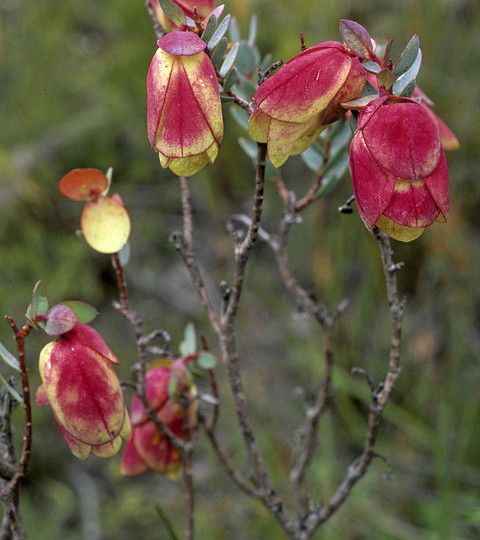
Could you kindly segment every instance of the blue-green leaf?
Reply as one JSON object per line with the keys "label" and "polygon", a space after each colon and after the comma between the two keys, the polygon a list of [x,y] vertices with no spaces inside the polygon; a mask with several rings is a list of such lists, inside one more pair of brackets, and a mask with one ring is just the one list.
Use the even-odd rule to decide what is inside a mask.
{"label": "blue-green leaf", "polygon": [[256,41],[258,27],[257,18],[255,15],[252,15],[250,22],[247,40],[247,42],[250,46],[254,46]]}
{"label": "blue-green leaf", "polygon": [[181,8],[171,0],[159,0],[159,4],[161,8],[165,13],[166,15],[175,25],[180,26],[185,24],[185,15]]}
{"label": "blue-green leaf", "polygon": [[414,35],[409,42],[402,53],[398,61],[393,70],[393,73],[397,78],[411,68],[415,61],[417,57],[420,45],[418,36]]}
{"label": "blue-green leaf", "polygon": [[17,358],[6,349],[0,341],[0,357],[11,367],[17,371],[20,371],[20,366],[18,361]]}
{"label": "blue-green leaf", "polygon": [[218,21],[217,17],[215,15],[211,15],[209,18],[201,37],[204,42],[208,43],[217,29]]}
{"label": "blue-green leaf", "polygon": [[422,53],[420,48],[418,51],[415,60],[409,69],[404,73],[394,82],[392,90],[394,95],[401,95],[405,88],[413,82],[416,78],[418,74],[421,65],[422,57]]}
{"label": "blue-green leaf", "polygon": [[226,75],[232,67],[234,63],[238,53],[239,48],[239,44],[238,42],[233,45],[225,58],[225,59],[220,69],[220,73],[222,76],[226,76]]}
{"label": "blue-green leaf", "polygon": [[0,375],[0,382],[5,386],[8,391],[17,402],[24,406],[24,401],[21,395],[5,380],[1,374]]}
{"label": "blue-green leaf", "polygon": [[212,37],[208,43],[208,47],[211,51],[215,48],[225,35],[228,29],[229,23],[232,15],[228,14],[226,16],[218,26]]}
{"label": "blue-green leaf", "polygon": [[219,64],[223,59],[226,53],[228,46],[228,41],[226,37],[223,37],[215,48],[212,52],[211,57],[212,64],[217,67]]}
{"label": "blue-green leaf", "polygon": [[183,341],[179,344],[179,351],[181,356],[187,356],[191,354],[195,354],[197,350],[197,342],[195,328],[193,323],[188,323],[185,328],[184,333],[184,337]]}

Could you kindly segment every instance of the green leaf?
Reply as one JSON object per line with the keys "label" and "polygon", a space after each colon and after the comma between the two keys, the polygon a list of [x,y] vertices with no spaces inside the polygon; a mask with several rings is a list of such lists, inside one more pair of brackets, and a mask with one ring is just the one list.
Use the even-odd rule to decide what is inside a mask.
{"label": "green leaf", "polygon": [[237,106],[231,106],[230,108],[230,112],[235,121],[245,130],[248,131],[248,127],[249,121],[250,116],[248,114],[245,110],[240,108]]}
{"label": "green leaf", "polygon": [[217,359],[213,354],[208,351],[201,351],[196,362],[199,367],[204,370],[210,370],[215,368],[217,364]]}
{"label": "green leaf", "polygon": [[345,45],[361,59],[371,59],[374,55],[372,40],[366,29],[361,25],[354,21],[342,19],[339,25],[339,30]]}
{"label": "green leaf", "polygon": [[404,87],[404,88],[399,95],[401,97],[406,97],[410,98],[412,97],[416,87],[416,81],[415,79],[411,81]]}
{"label": "green leaf", "polygon": [[321,166],[323,165],[324,159],[321,153],[312,145],[300,155],[304,162],[313,172],[318,173]]}
{"label": "green leaf", "polygon": [[232,47],[225,58],[225,59],[220,69],[220,73],[222,76],[226,76],[226,75],[232,67],[234,63],[238,53],[239,48],[239,44],[237,41]]}
{"label": "green leaf", "polygon": [[159,0],[159,4],[161,8],[165,13],[166,15],[175,25],[180,26],[185,23],[185,15],[181,8],[171,0]]}
{"label": "green leaf", "polygon": [[20,366],[18,361],[17,358],[6,349],[0,341],[0,357],[11,367],[17,371],[20,371]]}
{"label": "green leaf", "polygon": [[48,310],[48,300],[40,295],[40,289],[41,281],[38,281],[35,285],[33,292],[32,299],[28,307],[25,315],[28,321],[32,324],[34,328],[37,328],[37,324],[34,320],[38,317],[45,314]]}
{"label": "green leaf", "polygon": [[228,41],[226,37],[223,37],[215,48],[212,52],[211,57],[211,61],[214,66],[218,66],[224,57],[226,53],[228,46]]}
{"label": "green leaf", "polygon": [[241,42],[239,46],[239,50],[237,55],[237,59],[236,66],[242,74],[248,77],[252,76],[252,74],[257,73],[260,62],[260,55],[256,47],[252,46],[245,42]]}
{"label": "green leaf", "polygon": [[219,25],[212,37],[208,43],[208,47],[211,51],[216,47],[225,35],[228,29],[229,24],[230,22],[231,16],[229,13],[222,21]]}
{"label": "green leaf", "polygon": [[241,34],[239,26],[237,21],[235,17],[232,17],[230,22],[229,31],[229,41],[235,43],[240,41],[241,39]]}
{"label": "green leaf", "polygon": [[401,95],[406,88],[414,82],[418,74],[421,65],[422,59],[422,53],[420,48],[418,51],[415,60],[409,69],[404,73],[394,82],[392,90],[394,95]]}
{"label": "green leaf", "polygon": [[5,380],[1,374],[0,375],[0,381],[6,388],[15,400],[23,406],[25,405],[24,401],[21,395]]}
{"label": "green leaf", "polygon": [[382,68],[381,67],[377,62],[373,61],[367,61],[362,63],[362,65],[366,71],[370,72],[375,74],[380,72]]}
{"label": "green leaf", "polygon": [[418,36],[414,35],[406,46],[393,70],[393,74],[398,77],[408,71],[414,63],[417,57],[420,45]]}
{"label": "green leaf", "polygon": [[180,538],[176,533],[171,522],[170,521],[167,515],[162,509],[159,505],[160,504],[156,503],[155,508],[166,530],[168,535],[171,540],[180,540]]}
{"label": "green leaf", "polygon": [[346,171],[349,164],[349,157],[348,152],[341,150],[328,161],[324,171],[322,185],[316,195],[316,198],[327,194],[333,191],[336,187]]}
{"label": "green leaf", "polygon": [[191,354],[195,354],[197,350],[197,342],[195,328],[193,323],[188,323],[185,328],[184,333],[184,337],[183,341],[179,344],[179,349],[181,356],[187,356]]}
{"label": "green leaf", "polygon": [[247,38],[247,42],[252,48],[255,44],[257,35],[258,26],[257,17],[254,15],[252,15],[249,26],[248,36]]}
{"label": "green leaf", "polygon": [[122,267],[125,267],[128,263],[130,256],[131,251],[130,246],[130,241],[127,241],[127,242],[123,248],[118,252],[118,256],[119,262]]}
{"label": "green leaf", "polygon": [[239,79],[239,72],[237,68],[233,67],[229,72],[226,77],[224,81],[223,88],[223,92],[228,93],[236,83]]}
{"label": "green leaf", "polygon": [[379,88],[383,86],[387,89],[388,89],[392,86],[395,81],[395,79],[392,73],[387,69],[383,69],[378,73],[376,77]]}
{"label": "green leaf", "polygon": [[94,307],[87,303],[79,301],[66,301],[61,303],[61,305],[65,305],[71,308],[75,313],[80,323],[87,324],[94,320],[98,316],[98,311]]}
{"label": "green leaf", "polygon": [[218,19],[215,15],[211,15],[209,18],[201,37],[204,42],[207,43],[211,39],[217,28],[218,23]]}

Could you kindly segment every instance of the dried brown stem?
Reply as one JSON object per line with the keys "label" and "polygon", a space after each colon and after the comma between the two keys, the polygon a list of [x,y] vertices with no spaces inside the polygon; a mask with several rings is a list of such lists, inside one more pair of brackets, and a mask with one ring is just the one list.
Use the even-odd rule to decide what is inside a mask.
{"label": "dried brown stem", "polygon": [[392,322],[392,331],[388,369],[384,380],[372,395],[372,401],[370,405],[367,423],[367,431],[362,452],[351,464],[343,480],[329,502],[318,511],[309,515],[304,522],[304,528],[306,532],[304,538],[310,538],[316,529],[332,515],[343,503],[349,495],[355,484],[365,475],[372,460],[377,455],[374,449],[379,431],[380,421],[383,411],[390,400],[396,381],[401,371],[399,363],[400,359],[400,347],[404,302],[399,300],[397,291],[396,272],[401,265],[395,264],[393,260],[389,237],[374,226],[372,233],[379,246],[386,283],[387,294]]}
{"label": "dried brown stem", "polygon": [[[24,430],[22,450],[18,466],[14,466],[13,442],[10,442],[10,456],[6,456],[8,461],[8,467],[4,468],[4,472],[15,467],[15,471],[8,481],[2,487],[0,497],[4,505],[4,519],[2,523],[2,534],[7,538],[12,537],[16,540],[20,540],[24,538],[23,526],[19,510],[19,488],[20,482],[28,467],[31,453],[32,437],[32,421],[30,387],[25,351],[25,340],[29,333],[31,328],[27,323],[20,330],[10,316],[5,317],[13,332],[16,344],[21,376],[24,417]],[[11,410],[9,405],[8,417],[3,417],[7,431],[3,433],[3,437],[11,436],[11,430],[9,417]],[[3,410],[4,415],[8,412]]]}

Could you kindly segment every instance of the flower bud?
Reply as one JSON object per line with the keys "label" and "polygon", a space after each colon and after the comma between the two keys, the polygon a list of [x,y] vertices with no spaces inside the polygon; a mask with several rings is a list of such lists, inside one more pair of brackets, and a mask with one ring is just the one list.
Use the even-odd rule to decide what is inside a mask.
{"label": "flower bud", "polygon": [[99,334],[93,328],[78,322],[73,329],[63,334],[56,340],[47,344],[41,351],[39,361],[39,369],[44,389],[37,392],[37,403],[46,404],[47,398],[62,433],[73,454],[80,459],[85,459],[91,454],[102,457],[110,457],[119,451],[122,438],[127,439],[130,432],[130,423],[119,381],[111,365],[120,363]]}
{"label": "flower bud", "polygon": [[[133,476],[149,470],[166,475],[174,480],[178,479],[182,469],[182,459],[179,451],[162,433],[150,417],[138,396],[134,395],[132,399],[131,410],[132,431],[122,458],[121,473],[126,476]],[[173,362],[166,360],[159,362],[146,373],[146,397],[160,420],[176,437],[183,439],[185,426],[185,404],[176,399],[169,394],[169,381],[173,380],[179,384],[174,386],[177,391],[181,385],[183,392],[183,397],[192,401],[188,405],[188,425],[191,431],[196,423],[198,404],[195,398],[197,391],[193,382],[179,367],[179,362],[185,363],[183,358]]]}
{"label": "flower bud", "polygon": [[206,44],[196,35],[190,32],[179,32],[168,33],[157,42],[159,47],[151,62],[147,78],[147,125],[149,141],[153,149],[158,152],[162,167],[168,167],[178,176],[191,176],[216,159],[223,136],[223,121],[218,83],[214,68],[208,56],[204,51]]}
{"label": "flower bud", "polygon": [[253,98],[257,108],[249,120],[249,132],[256,141],[267,144],[268,156],[275,167],[282,165],[290,155],[300,154],[308,148],[327,125],[339,119],[345,112],[340,103],[358,98],[362,95],[366,80],[366,74],[359,59],[350,53],[344,45],[338,42],[324,42],[305,50],[293,58],[283,67],[260,86]]}
{"label": "flower bud", "polygon": [[448,169],[437,126],[425,109],[414,100],[385,95],[369,103],[359,114],[356,132],[352,140],[350,151],[350,160],[356,204],[360,215],[369,230],[375,225],[395,239],[409,242],[421,235],[425,229],[435,221],[445,222],[449,209],[448,180]]}

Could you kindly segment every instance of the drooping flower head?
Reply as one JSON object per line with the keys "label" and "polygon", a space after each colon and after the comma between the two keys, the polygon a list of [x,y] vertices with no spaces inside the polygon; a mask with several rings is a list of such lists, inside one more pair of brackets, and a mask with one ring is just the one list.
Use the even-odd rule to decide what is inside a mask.
{"label": "drooping flower head", "polygon": [[[121,473],[126,476],[134,476],[149,470],[166,475],[174,480],[178,478],[182,469],[182,459],[180,453],[160,430],[149,416],[140,399],[134,394],[130,409],[131,415],[132,431],[122,458]],[[178,397],[185,396],[192,402],[188,405],[188,427],[193,430],[196,420],[198,404],[194,399],[197,393],[196,388],[186,367],[187,358],[181,358],[174,361],[166,360],[159,361],[146,373],[146,397],[160,420],[174,435],[180,438],[184,438],[185,420],[185,405],[172,395],[172,385]]]}
{"label": "drooping flower head", "polygon": [[39,369],[43,384],[37,393],[37,402],[42,405],[49,403],[62,433],[73,454],[84,461],[90,454],[102,457],[109,457],[117,453],[120,448],[122,439],[127,439],[130,433],[130,423],[119,381],[111,365],[120,363],[100,335],[92,328],[86,324],[76,323],[73,328],[45,346],[40,353]]}
{"label": "drooping flower head", "polygon": [[151,62],[147,78],[147,127],[149,140],[152,147],[158,153],[162,167],[169,167],[177,176],[191,176],[208,164],[215,161],[223,136],[223,121],[218,83],[214,68],[208,56],[204,51],[206,44],[196,35],[190,32],[178,32],[168,33],[157,42],[159,47]]}
{"label": "drooping flower head", "polygon": [[363,108],[358,119],[357,130],[352,140],[350,151],[350,160],[356,204],[360,215],[369,230],[375,225],[392,237],[402,241],[410,241],[421,235],[424,229],[436,221],[445,222],[449,212],[448,170],[437,126],[425,109],[412,99],[383,95]]}
{"label": "drooping flower head", "polygon": [[308,148],[326,126],[342,117],[345,112],[340,103],[361,97],[365,86],[366,74],[358,57],[353,54],[342,43],[330,41],[318,44],[305,50],[293,58],[262,84],[255,94],[253,99],[257,107],[249,121],[249,132],[257,142],[267,143],[268,155],[273,165],[278,167],[284,163],[290,155],[300,154]]}

